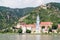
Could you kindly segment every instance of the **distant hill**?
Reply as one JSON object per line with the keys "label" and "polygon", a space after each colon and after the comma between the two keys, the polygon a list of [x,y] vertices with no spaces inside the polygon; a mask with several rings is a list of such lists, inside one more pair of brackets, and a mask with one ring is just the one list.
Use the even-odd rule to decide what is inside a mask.
{"label": "distant hill", "polygon": [[60,3],[52,2],[45,5],[47,5],[51,4],[51,6],[55,6],[53,7],[58,8],[60,9]]}
{"label": "distant hill", "polygon": [[15,9],[7,7],[0,6],[0,29],[9,28],[7,27],[12,27],[17,23],[20,18],[26,15],[32,11],[33,10],[35,9],[31,7],[32,8],[27,8],[19,9],[17,8]]}
{"label": "distant hill", "polygon": [[41,23],[43,20],[43,22],[47,22],[48,21],[52,22],[57,25],[59,22],[60,24],[60,3],[54,3],[56,2],[52,3],[49,3],[45,5],[42,5],[38,7],[33,11],[29,14],[31,15],[29,16],[23,20],[25,23],[29,24],[36,23],[36,18],[38,12],[39,14]]}

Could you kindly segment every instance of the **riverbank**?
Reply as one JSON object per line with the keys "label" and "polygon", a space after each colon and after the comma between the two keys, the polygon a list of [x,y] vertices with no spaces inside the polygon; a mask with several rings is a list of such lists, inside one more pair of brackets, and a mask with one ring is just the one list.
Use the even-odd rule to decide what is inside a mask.
{"label": "riverbank", "polygon": [[60,33],[0,33],[1,34],[14,34],[25,35],[60,35]]}

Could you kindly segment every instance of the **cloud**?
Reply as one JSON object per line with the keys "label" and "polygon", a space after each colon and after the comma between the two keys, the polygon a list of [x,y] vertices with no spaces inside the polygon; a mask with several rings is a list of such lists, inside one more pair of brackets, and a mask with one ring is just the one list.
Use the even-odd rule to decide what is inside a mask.
{"label": "cloud", "polygon": [[0,0],[0,6],[4,6],[14,8],[20,8],[29,7],[33,7],[43,4],[50,2],[54,2],[52,1],[56,2],[60,2],[60,0]]}
{"label": "cloud", "polygon": [[4,0],[0,1],[0,3],[1,6],[13,7],[17,7],[21,4],[18,3],[21,1],[13,0]]}

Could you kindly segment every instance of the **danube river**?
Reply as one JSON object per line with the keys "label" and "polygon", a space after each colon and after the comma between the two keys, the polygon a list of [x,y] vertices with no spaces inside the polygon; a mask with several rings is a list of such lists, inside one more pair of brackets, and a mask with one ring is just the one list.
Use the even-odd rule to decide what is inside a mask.
{"label": "danube river", "polygon": [[17,34],[0,34],[0,40],[60,40],[60,35],[28,35],[30,34],[26,35],[28,34],[23,35],[19,34],[21,35]]}

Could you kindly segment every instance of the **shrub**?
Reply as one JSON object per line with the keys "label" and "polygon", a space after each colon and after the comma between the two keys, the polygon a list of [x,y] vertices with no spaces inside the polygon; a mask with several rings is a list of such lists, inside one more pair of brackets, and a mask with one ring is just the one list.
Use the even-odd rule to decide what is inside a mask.
{"label": "shrub", "polygon": [[18,33],[22,33],[22,30],[21,27],[18,31]]}
{"label": "shrub", "polygon": [[27,28],[26,33],[31,33],[31,30],[28,30]]}
{"label": "shrub", "polygon": [[9,29],[6,29],[5,28],[4,33],[8,33],[8,32],[12,33],[13,31],[12,30],[8,28]]}
{"label": "shrub", "polygon": [[52,32],[52,30],[53,29],[49,28],[48,32]]}
{"label": "shrub", "polygon": [[58,26],[57,25],[53,25],[52,28],[53,29],[57,29]]}

